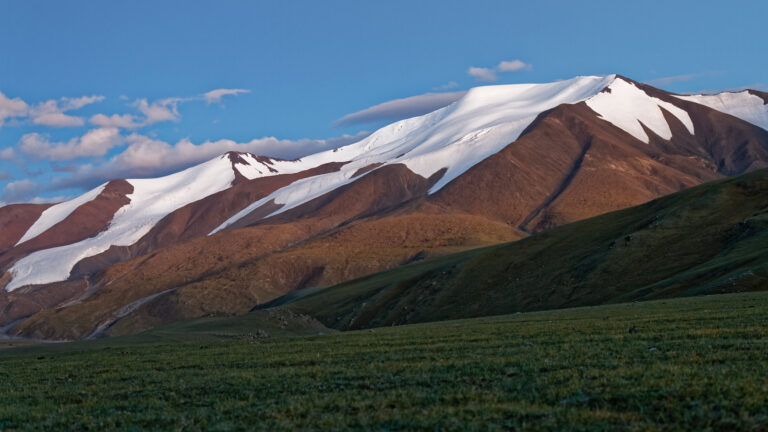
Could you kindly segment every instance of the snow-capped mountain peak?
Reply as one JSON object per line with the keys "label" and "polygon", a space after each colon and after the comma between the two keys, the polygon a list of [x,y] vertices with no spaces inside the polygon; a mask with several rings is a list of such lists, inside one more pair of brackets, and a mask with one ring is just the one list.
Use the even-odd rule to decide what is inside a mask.
{"label": "snow-capped mountain peak", "polygon": [[[697,120],[685,109],[693,102],[736,117],[721,122],[737,121],[728,130],[742,130],[755,146],[765,137],[738,118],[768,130],[768,106],[762,98],[750,92],[684,96],[672,95],[615,75],[578,77],[552,83],[499,85],[476,87],[452,104],[425,115],[391,123],[356,143],[293,160],[283,160],[239,152],[230,152],[177,173],[154,179],[132,179],[106,183],[72,200],[40,210],[36,220],[21,228],[5,258],[3,270],[9,273],[5,290],[66,280],[75,266],[84,259],[106,253],[110,248],[135,245],[163,220],[214,195],[236,189],[231,195],[222,195],[227,205],[205,204],[178,218],[181,224],[200,223],[202,227],[180,229],[166,236],[180,241],[185,230],[195,231],[195,235],[214,234],[229,228],[252,224],[301,206],[383,170],[405,167],[407,172],[430,182],[423,192],[426,200],[480,163],[516,143],[539,116],[545,116],[555,107],[583,104],[588,108],[570,111],[587,117],[578,120],[603,128],[606,122],[627,134],[617,133],[614,138],[647,148],[652,141],[647,130],[666,141],[674,140],[673,129],[667,121],[673,115],[686,129],[675,128],[681,139],[695,139],[695,121],[706,121],[705,116]],[[72,230],[78,237],[71,241],[41,241],[63,224],[85,223],[77,211],[90,205],[94,208],[82,213],[110,211],[100,216],[103,223],[90,231]],[[558,157],[545,151],[557,141],[537,143],[545,157]],[[95,205],[105,194],[118,195],[109,205]],[[759,149],[749,153],[736,151],[732,154],[756,155],[756,167],[763,163]],[[205,218],[205,212],[216,212],[215,216]],[[527,169],[514,165],[507,170]],[[684,181],[694,181],[685,173]]]}

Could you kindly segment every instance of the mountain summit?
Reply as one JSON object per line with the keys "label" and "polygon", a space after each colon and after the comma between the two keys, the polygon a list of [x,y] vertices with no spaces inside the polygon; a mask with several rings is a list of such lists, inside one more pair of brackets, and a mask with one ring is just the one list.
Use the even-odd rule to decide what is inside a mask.
{"label": "mountain summit", "polygon": [[520,238],[528,234],[637,204],[711,180],[768,166],[768,94],[751,90],[713,95],[675,95],[618,75],[582,77],[552,83],[487,86],[470,89],[459,101],[431,113],[390,124],[354,144],[290,161],[233,152],[163,178],[113,180],[70,201],[54,205],[17,204],[0,208],[0,287],[0,326],[14,325],[10,332],[59,339],[87,337],[110,332],[132,332],[170,321],[213,313],[238,313],[295,289],[334,283],[426,257]]}

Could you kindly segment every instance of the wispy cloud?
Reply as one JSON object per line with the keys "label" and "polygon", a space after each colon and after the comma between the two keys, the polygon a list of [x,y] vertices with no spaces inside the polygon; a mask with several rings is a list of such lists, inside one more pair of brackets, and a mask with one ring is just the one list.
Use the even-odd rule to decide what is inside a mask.
{"label": "wispy cloud", "polygon": [[723,71],[705,71],[694,73],[684,74],[662,77],[646,81],[644,82],[647,84],[658,87],[662,87],[684,82],[688,82],[694,80],[705,77],[709,77],[722,75]]}
{"label": "wispy cloud", "polygon": [[677,83],[690,81],[704,75],[703,73],[694,73],[692,74],[686,74],[657,78],[652,80],[646,81],[646,85],[647,84],[654,86],[665,86]]}
{"label": "wispy cloud", "polygon": [[74,98],[62,98],[58,100],[49,100],[36,105],[29,109],[29,116],[34,124],[52,127],[74,127],[84,125],[85,121],[80,117],[70,115],[65,113],[69,111],[77,110],[87,105],[99,102],[105,100],[104,96],[97,95]]}
{"label": "wispy cloud", "polygon": [[768,91],[768,84],[758,82],[750,85],[718,89],[710,89],[700,90],[692,92],[686,92],[682,94],[715,94],[727,92],[740,92],[748,90]]}
{"label": "wispy cloud", "polygon": [[451,81],[441,86],[435,87],[432,89],[436,91],[441,91],[454,89],[459,87],[459,84],[455,81]]}
{"label": "wispy cloud", "polygon": [[351,114],[346,115],[334,122],[335,127],[345,127],[360,124],[364,124],[382,121],[393,121],[425,114],[453,103],[464,95],[466,91],[460,91],[456,92],[436,93],[429,93],[390,101],[379,104]]}
{"label": "wispy cloud", "polygon": [[531,70],[532,66],[520,60],[516,59],[511,61],[502,61],[497,65],[496,69],[501,72],[510,72],[522,70]]}
{"label": "wispy cloud", "polygon": [[9,161],[9,160],[13,160],[15,156],[16,156],[15,151],[12,147],[6,147],[8,148],[0,149],[0,160]]}
{"label": "wispy cloud", "polygon": [[473,67],[468,67],[467,73],[474,78],[479,81],[488,82],[495,82],[498,78],[496,74],[492,69],[480,67]]}
{"label": "wispy cloud", "polygon": [[204,100],[209,104],[214,103],[220,103],[223,97],[229,95],[236,95],[241,94],[250,93],[250,90],[244,89],[222,89],[224,88],[210,91],[202,95]]}
{"label": "wispy cloud", "polygon": [[75,196],[65,195],[58,195],[60,196],[48,197],[35,197],[27,201],[28,202],[34,204],[43,204],[58,203],[70,200]]}
{"label": "wispy cloud", "polygon": [[48,100],[31,106],[19,98],[8,99],[4,94],[0,93],[0,126],[3,126],[5,120],[9,118],[24,118],[29,117],[34,125],[38,125],[52,127],[64,127],[81,126],[85,123],[83,118],[66,114],[69,111],[77,110],[89,104],[95,103],[104,100],[104,96],[99,95],[85,96],[74,98],[64,98]]}
{"label": "wispy cloud", "polygon": [[136,109],[141,115],[125,114],[114,114],[110,116],[101,113],[93,115],[89,120],[91,124],[104,128],[136,129],[158,123],[169,121],[179,121],[181,117],[178,110],[178,105],[191,99],[185,98],[168,98],[150,102],[147,99],[143,98],[133,102],[130,106]]}
{"label": "wispy cloud", "polygon": [[14,117],[22,117],[27,115],[29,107],[28,104],[19,98],[9,98],[0,91],[0,127],[2,127],[6,119]]}
{"label": "wispy cloud", "polygon": [[187,100],[180,98],[168,98],[149,104],[146,99],[140,99],[136,101],[135,106],[145,117],[144,123],[147,125],[168,121],[177,121],[181,118],[178,112],[178,105]]}
{"label": "wispy cloud", "polygon": [[106,128],[137,129],[158,123],[170,121],[178,121],[182,118],[178,110],[181,104],[193,101],[204,101],[209,104],[214,103],[221,103],[223,97],[236,95],[251,92],[246,89],[216,89],[196,96],[186,97],[171,97],[150,102],[145,98],[138,99],[129,105],[137,110],[139,114],[115,114],[109,115],[101,113],[93,115],[89,120],[92,125]]}
{"label": "wispy cloud", "polygon": [[531,70],[533,66],[518,59],[514,60],[506,61],[501,61],[495,68],[477,67],[473,66],[468,68],[467,73],[478,81],[487,82],[494,82],[498,80],[498,73],[511,72],[523,70]]}
{"label": "wispy cloud", "polygon": [[130,114],[114,114],[110,116],[103,114],[95,114],[89,120],[91,124],[101,127],[112,128],[133,129],[142,126],[143,122],[135,116]]}

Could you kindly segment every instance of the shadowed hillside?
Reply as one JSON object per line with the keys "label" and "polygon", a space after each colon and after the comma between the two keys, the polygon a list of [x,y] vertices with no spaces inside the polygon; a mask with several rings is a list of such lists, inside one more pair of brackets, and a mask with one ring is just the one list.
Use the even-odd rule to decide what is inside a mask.
{"label": "shadowed hillside", "polygon": [[340,330],[493,315],[536,310],[720,293],[762,290],[768,287],[768,179],[768,170],[764,170],[713,182],[638,206],[567,225],[514,243],[471,251],[380,273],[329,288],[301,291],[279,299],[266,306],[286,304],[292,311],[309,314]]}

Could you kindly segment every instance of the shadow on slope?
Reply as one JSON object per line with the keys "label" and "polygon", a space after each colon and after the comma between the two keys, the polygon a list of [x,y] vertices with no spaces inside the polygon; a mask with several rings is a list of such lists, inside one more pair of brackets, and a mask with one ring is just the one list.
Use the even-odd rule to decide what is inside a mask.
{"label": "shadow on slope", "polygon": [[328,326],[339,329],[352,329],[504,314],[517,312],[708,294],[764,290],[768,285],[768,170],[764,169],[736,177],[716,181],[634,207],[574,223],[513,243],[470,251],[379,273],[328,288],[300,291],[280,298],[262,307],[283,306],[297,313],[310,314]]}

